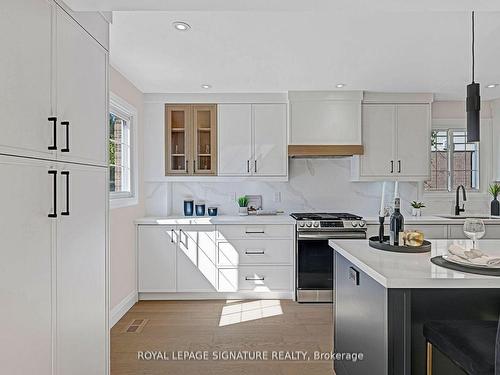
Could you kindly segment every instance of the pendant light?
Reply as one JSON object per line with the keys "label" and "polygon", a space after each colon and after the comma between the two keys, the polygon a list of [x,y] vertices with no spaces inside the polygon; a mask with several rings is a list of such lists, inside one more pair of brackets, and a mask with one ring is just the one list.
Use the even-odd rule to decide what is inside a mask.
{"label": "pendant light", "polygon": [[480,138],[480,85],[474,81],[475,59],[475,18],[475,13],[473,10],[472,15],[472,83],[467,86],[467,97],[466,101],[467,121],[467,142],[479,142]]}

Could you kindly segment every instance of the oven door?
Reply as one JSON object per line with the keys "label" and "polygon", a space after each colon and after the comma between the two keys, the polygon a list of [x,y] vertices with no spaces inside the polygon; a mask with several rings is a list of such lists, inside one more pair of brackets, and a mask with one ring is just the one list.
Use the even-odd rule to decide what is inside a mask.
{"label": "oven door", "polygon": [[337,239],[342,238],[366,238],[365,232],[343,232],[327,233],[329,232],[303,233],[298,232],[297,237],[296,281],[297,291],[297,298],[298,302],[332,302],[333,298],[334,262],[334,251],[328,244],[328,240],[333,238]]}

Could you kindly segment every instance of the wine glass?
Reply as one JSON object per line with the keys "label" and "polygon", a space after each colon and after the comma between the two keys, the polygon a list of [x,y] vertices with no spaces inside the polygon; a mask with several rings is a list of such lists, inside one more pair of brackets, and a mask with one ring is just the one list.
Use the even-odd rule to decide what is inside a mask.
{"label": "wine glass", "polygon": [[464,233],[467,237],[473,241],[473,249],[476,249],[476,241],[480,239],[484,236],[486,231],[485,226],[483,220],[476,218],[467,218],[464,223],[463,229]]}

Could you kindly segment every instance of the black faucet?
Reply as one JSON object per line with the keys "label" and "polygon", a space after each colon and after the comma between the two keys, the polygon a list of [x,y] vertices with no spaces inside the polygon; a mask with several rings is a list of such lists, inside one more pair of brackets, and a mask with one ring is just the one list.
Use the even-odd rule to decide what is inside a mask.
{"label": "black faucet", "polygon": [[459,185],[457,188],[456,193],[456,199],[455,212],[455,216],[459,216],[460,214],[460,212],[465,212],[465,206],[463,203],[462,208],[460,208],[459,203],[459,194],[460,188],[462,188],[463,194],[463,199],[464,203],[467,199],[466,196],[466,191],[464,186],[463,185]]}

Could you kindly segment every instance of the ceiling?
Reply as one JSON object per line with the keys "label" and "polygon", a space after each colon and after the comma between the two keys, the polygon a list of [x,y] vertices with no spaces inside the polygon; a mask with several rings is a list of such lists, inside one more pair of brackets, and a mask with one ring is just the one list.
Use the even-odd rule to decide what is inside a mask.
{"label": "ceiling", "polygon": [[[471,79],[470,1],[451,0],[411,2],[399,0],[359,1],[347,0],[310,0],[306,2],[295,0],[255,0],[251,2],[240,0],[167,0],[163,1],[101,0],[69,0],[69,4],[78,9],[122,10],[113,12],[113,23],[111,27],[111,63],[145,93],[200,92],[284,92],[290,90],[332,90],[337,83],[346,83],[345,90],[432,92],[441,100],[465,98],[465,86]],[[473,6],[480,11],[476,15],[476,80],[482,84],[483,99],[500,98],[500,88],[485,89],[487,83],[500,83],[500,1],[476,1]],[[188,32],[179,32],[172,27],[173,21],[185,21],[192,26]],[[208,91],[200,86],[206,83],[212,86]]]}

